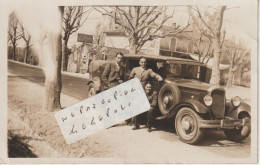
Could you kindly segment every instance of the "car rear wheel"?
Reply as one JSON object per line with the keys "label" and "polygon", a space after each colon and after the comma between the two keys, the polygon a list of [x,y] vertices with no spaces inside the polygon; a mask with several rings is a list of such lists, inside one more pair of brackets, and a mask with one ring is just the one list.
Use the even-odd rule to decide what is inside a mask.
{"label": "car rear wheel", "polygon": [[89,88],[88,92],[89,90],[88,97],[88,98],[93,96],[97,94],[97,92],[94,86],[94,83],[90,83],[92,84],[89,84],[89,87],[88,90]]}
{"label": "car rear wheel", "polygon": [[[232,141],[238,142],[243,140],[249,136],[251,132],[251,126],[243,126],[243,127],[236,129],[228,130],[224,130],[224,132],[228,139]],[[239,119],[250,119],[250,115],[248,114],[243,114],[239,116]]]}
{"label": "car rear wheel", "polygon": [[200,116],[197,115],[192,109],[188,108],[182,108],[177,114],[175,121],[175,128],[178,135],[181,141],[182,141],[189,144],[195,144],[199,142],[202,138],[203,136],[203,132],[199,127],[199,120],[201,120]]}
{"label": "car rear wheel", "polygon": [[171,110],[179,103],[180,99],[180,93],[179,89],[176,84],[171,83],[169,84],[167,84],[162,87],[159,93],[158,99],[158,103],[160,111],[163,115],[165,115]]}

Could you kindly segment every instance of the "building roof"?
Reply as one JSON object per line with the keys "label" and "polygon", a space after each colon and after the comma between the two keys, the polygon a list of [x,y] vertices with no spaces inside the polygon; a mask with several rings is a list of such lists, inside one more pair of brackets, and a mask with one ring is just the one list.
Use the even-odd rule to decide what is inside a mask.
{"label": "building roof", "polygon": [[196,65],[203,66],[205,65],[201,62],[200,62],[193,60],[186,59],[174,57],[163,56],[157,55],[137,54],[139,55],[135,54],[128,54],[123,56],[127,59],[140,59],[142,57],[146,58],[148,60],[155,60],[157,62],[162,62],[177,63],[181,64]]}
{"label": "building roof", "polygon": [[123,29],[116,29],[112,30],[103,32],[108,36],[126,36],[125,33]]}
{"label": "building roof", "polygon": [[[172,34],[167,36],[170,37],[174,37],[184,39],[191,40],[191,39],[195,40],[199,40],[200,38],[200,34],[198,32],[194,31],[193,30],[192,26],[188,26],[184,31],[176,35]],[[162,25],[161,32],[164,34],[168,33],[168,32],[173,30],[174,28],[170,26],[164,25],[163,27]],[[209,41],[207,40],[209,39],[204,36],[201,37],[202,41]]]}

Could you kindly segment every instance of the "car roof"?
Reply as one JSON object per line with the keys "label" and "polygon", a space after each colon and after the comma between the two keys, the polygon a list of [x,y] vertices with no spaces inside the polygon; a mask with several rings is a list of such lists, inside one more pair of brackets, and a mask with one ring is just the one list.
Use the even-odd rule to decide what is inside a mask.
{"label": "car roof", "polygon": [[198,61],[186,59],[181,58],[173,57],[158,55],[154,55],[140,54],[127,54],[123,56],[127,59],[139,60],[142,56],[143,57],[150,61],[162,62],[175,63],[180,64],[195,65],[204,66],[204,63]]}

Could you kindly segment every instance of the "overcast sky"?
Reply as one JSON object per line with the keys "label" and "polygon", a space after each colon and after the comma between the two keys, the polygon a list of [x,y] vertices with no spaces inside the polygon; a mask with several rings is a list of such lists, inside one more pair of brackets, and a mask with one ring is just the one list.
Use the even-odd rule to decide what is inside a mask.
{"label": "overcast sky", "polygon": [[[250,45],[251,42],[255,42],[257,39],[257,7],[256,2],[252,0],[248,1],[244,0],[245,1],[240,1],[240,4],[237,8],[237,5],[231,6],[227,6],[228,8],[232,7],[236,7],[225,11],[224,16],[224,22],[223,27],[226,31],[226,37],[229,38],[235,35],[237,39],[243,39]],[[23,3],[16,3],[18,14],[19,16],[23,17],[23,20],[29,22],[27,27],[31,28],[31,32],[35,31],[34,34],[39,34],[33,29],[36,29],[31,22],[40,22],[38,21],[47,22],[54,17],[51,11],[50,6],[47,6],[48,10],[46,13],[42,4],[37,7],[37,6],[32,7]],[[83,26],[72,36],[69,41],[69,45],[76,43],[76,39],[77,33],[94,34],[96,26],[98,22],[103,22],[103,18],[101,14],[94,10],[89,16],[87,20]],[[184,26],[187,22],[188,15],[186,11],[186,6],[175,6],[175,11],[174,16],[172,22],[176,22],[178,26],[179,24]],[[205,9],[211,9],[205,5],[204,7],[200,6],[202,10]],[[172,9],[172,6],[169,6],[168,12],[171,13]],[[46,23],[47,26],[51,25],[51,23]],[[24,12],[26,11],[32,11],[30,12]],[[45,19],[47,21],[41,21]],[[57,22],[55,19],[53,22]],[[56,25],[53,27],[57,27]]]}

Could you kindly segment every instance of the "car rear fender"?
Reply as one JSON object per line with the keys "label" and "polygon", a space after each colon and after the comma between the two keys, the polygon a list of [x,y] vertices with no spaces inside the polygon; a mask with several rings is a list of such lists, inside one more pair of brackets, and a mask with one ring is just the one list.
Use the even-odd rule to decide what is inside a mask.
{"label": "car rear fender", "polygon": [[181,102],[177,105],[176,105],[174,109],[169,112],[168,116],[169,118],[175,116],[180,109],[184,107],[188,107],[192,109],[198,113],[200,114],[204,114],[207,113],[208,109],[207,107],[198,101],[193,99],[189,99],[189,100],[184,101],[186,102]]}
{"label": "car rear fender", "polygon": [[244,102],[241,102],[239,106],[238,107],[234,107],[230,101],[226,104],[226,105],[229,110],[228,115],[228,117],[231,117],[235,119],[238,119],[239,114],[244,113],[248,113],[251,117],[251,106],[248,104]]}
{"label": "car rear fender", "polygon": [[94,83],[94,81],[90,80],[87,82],[87,85],[91,85],[89,84]]}
{"label": "car rear fender", "polygon": [[99,77],[95,77],[87,83],[88,85],[92,83],[93,83],[96,90],[96,91],[100,91],[101,89],[101,79]]}

